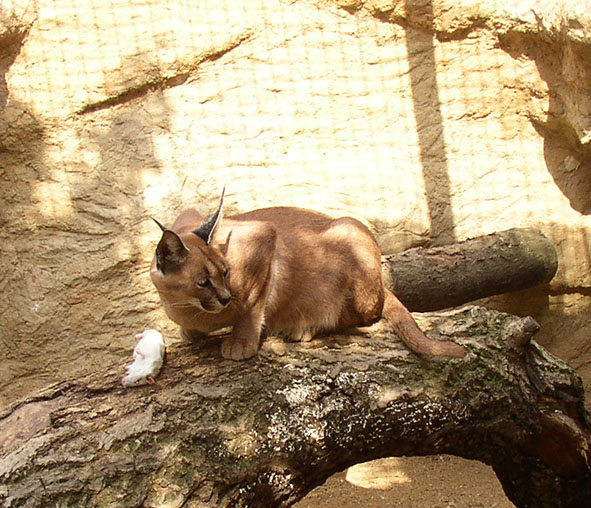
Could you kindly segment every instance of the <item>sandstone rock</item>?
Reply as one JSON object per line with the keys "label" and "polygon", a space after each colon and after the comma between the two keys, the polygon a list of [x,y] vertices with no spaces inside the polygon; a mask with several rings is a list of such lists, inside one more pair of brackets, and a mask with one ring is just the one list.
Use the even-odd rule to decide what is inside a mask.
{"label": "sandstone rock", "polygon": [[550,286],[492,302],[508,311],[533,314],[542,324],[541,337],[590,379],[588,337],[591,330],[591,251],[589,235],[591,206],[591,10],[589,1],[527,2],[460,0],[334,0],[287,2],[280,0],[208,0],[200,3],[114,0],[105,4],[59,0],[31,2],[3,2],[0,12],[0,194],[0,251],[2,270],[0,400],[9,400],[49,381],[99,368],[128,355],[135,333],[149,327],[164,328],[170,341],[176,331],[161,312],[147,272],[158,233],[149,215],[169,224],[183,207],[196,206],[205,214],[215,203],[225,183],[228,213],[277,204],[304,206],[334,214],[355,215],[372,227],[386,253],[429,243],[438,244],[513,227],[537,226],[555,242],[559,253],[559,272]]}

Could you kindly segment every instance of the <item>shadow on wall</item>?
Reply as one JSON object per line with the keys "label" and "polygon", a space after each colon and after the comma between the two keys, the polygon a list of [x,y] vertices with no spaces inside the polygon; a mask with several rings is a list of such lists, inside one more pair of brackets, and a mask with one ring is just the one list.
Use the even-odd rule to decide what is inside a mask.
{"label": "shadow on wall", "polygon": [[[542,127],[538,128],[544,139],[544,154],[547,166],[556,184],[568,199],[573,209],[585,215],[591,214],[591,147],[585,147],[580,144],[574,135],[569,135],[559,131],[548,131]],[[564,130],[570,130],[569,126],[565,126]]]}
{"label": "shadow on wall", "polygon": [[[424,30],[406,26],[405,34],[414,111],[419,145],[421,162],[430,222],[431,242],[439,245],[452,243],[456,240],[454,219],[451,204],[451,190],[443,120],[437,81],[437,69],[433,39],[435,31],[433,24],[434,15],[432,1],[429,0],[419,7],[423,9],[422,17],[431,25]],[[417,6],[407,0],[404,5],[407,13]]]}
{"label": "shadow on wall", "polygon": [[[420,159],[428,209],[430,226],[430,245],[441,245],[456,242],[455,225],[451,203],[451,188],[444,128],[437,77],[434,40],[435,29],[433,21],[434,13],[432,0],[427,0],[418,4],[410,0],[405,0],[404,10],[406,18],[400,20],[393,8],[382,11],[376,10],[372,14],[379,19],[388,23],[397,23],[404,27],[413,107],[419,146]],[[420,28],[410,25],[409,20],[416,17],[420,22]]]}
{"label": "shadow on wall", "polygon": [[14,383],[21,384],[23,375],[38,374],[37,367],[43,365],[47,360],[30,361],[40,351],[38,337],[58,305],[48,301],[40,303],[44,296],[44,284],[53,276],[44,265],[45,253],[38,247],[41,234],[30,204],[35,198],[34,183],[47,177],[47,172],[39,156],[43,149],[44,129],[32,113],[23,104],[11,99],[8,104],[0,109],[0,236],[0,289],[3,303],[0,308],[0,407],[7,396],[13,397]]}
{"label": "shadow on wall", "polygon": [[30,27],[26,26],[12,27],[8,24],[5,24],[0,10],[0,30],[4,30],[0,34],[0,111],[4,111],[8,97],[8,90],[5,76],[8,70],[20,52],[23,43],[29,31]]}
{"label": "shadow on wall", "polygon": [[511,33],[500,38],[501,46],[514,58],[527,57],[535,62],[541,77],[547,84],[549,100],[547,114],[542,118],[532,116],[531,120],[534,127],[544,140],[544,154],[547,167],[557,186],[568,199],[573,209],[584,215],[591,215],[591,138],[586,144],[582,144],[576,131],[577,123],[582,131],[585,127],[591,133],[591,123],[588,118],[591,113],[591,48],[568,40],[553,40],[549,42],[542,42],[539,38],[534,41],[524,34]]}
{"label": "shadow on wall", "polygon": [[[164,96],[153,90],[148,111],[138,103],[96,111],[65,120],[59,130],[49,132],[40,120],[24,107],[12,100],[2,116],[15,119],[0,134],[0,198],[3,204],[0,212],[2,260],[10,267],[0,279],[0,288],[7,303],[0,310],[3,325],[0,329],[0,392],[11,400],[51,381],[62,378],[64,370],[71,376],[105,367],[113,362],[113,354],[125,344],[117,334],[129,329],[129,347],[140,323],[149,323],[148,315],[154,308],[146,294],[151,288],[145,263],[140,263],[141,246],[137,233],[143,220],[149,228],[143,198],[142,170],[161,171],[161,166],[148,126],[154,123],[167,130],[170,111]],[[17,43],[14,57],[2,70],[1,80],[21,48]]]}
{"label": "shadow on wall", "polygon": [[[0,394],[4,384],[12,379],[19,361],[14,359],[20,354],[15,334],[19,326],[33,348],[30,334],[39,326],[34,320],[22,327],[22,316],[25,311],[16,303],[24,295],[34,293],[36,278],[33,264],[24,269],[28,256],[26,244],[31,241],[31,232],[27,226],[26,204],[30,203],[33,197],[32,183],[45,173],[36,155],[44,137],[44,130],[32,113],[22,104],[10,98],[5,75],[19,54],[30,27],[0,18],[2,23],[0,37],[0,181],[0,239],[0,256],[2,268],[0,272],[0,289],[3,299],[0,308]],[[28,304],[31,310],[35,309],[34,304]],[[28,368],[24,362],[23,368]]]}

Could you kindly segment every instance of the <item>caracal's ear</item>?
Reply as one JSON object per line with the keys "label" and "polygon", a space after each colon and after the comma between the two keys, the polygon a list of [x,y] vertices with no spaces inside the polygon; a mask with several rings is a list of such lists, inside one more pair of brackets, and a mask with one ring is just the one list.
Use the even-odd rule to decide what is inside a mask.
{"label": "caracal's ear", "polygon": [[156,249],[156,259],[157,269],[163,273],[172,272],[178,270],[184,261],[189,251],[185,246],[179,236],[172,231],[165,228],[155,219],[153,219],[159,226],[162,229],[163,233]]}
{"label": "caracal's ear", "polygon": [[159,228],[163,231],[161,232],[165,232],[167,230],[158,220],[153,217],[150,218],[159,226]]}
{"label": "caracal's ear", "polygon": [[220,203],[218,209],[213,215],[206,220],[196,229],[192,232],[204,240],[207,245],[209,245],[217,228],[221,222],[223,215],[223,202],[225,191],[225,185],[221,194]]}

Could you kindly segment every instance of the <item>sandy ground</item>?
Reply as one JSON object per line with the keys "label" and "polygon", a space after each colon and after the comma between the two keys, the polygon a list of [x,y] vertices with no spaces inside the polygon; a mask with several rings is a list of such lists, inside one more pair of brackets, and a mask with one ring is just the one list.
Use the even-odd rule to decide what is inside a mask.
{"label": "sandy ground", "polygon": [[458,508],[514,508],[513,504],[505,497],[501,486],[491,468],[481,463],[443,455],[430,457],[390,458],[357,465],[346,471],[333,476],[323,485],[314,490],[304,499],[294,506],[298,508]]}

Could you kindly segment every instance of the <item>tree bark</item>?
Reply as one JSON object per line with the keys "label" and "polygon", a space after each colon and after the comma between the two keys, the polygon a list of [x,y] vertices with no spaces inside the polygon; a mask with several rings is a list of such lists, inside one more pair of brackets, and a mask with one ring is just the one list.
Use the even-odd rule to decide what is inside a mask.
{"label": "tree bark", "polygon": [[383,270],[386,284],[411,311],[433,311],[457,306],[477,299],[532,287],[550,281],[557,271],[557,255],[551,242],[538,230],[531,228],[517,228],[435,248],[416,248],[383,258]]}
{"label": "tree bark", "polygon": [[591,496],[591,428],[589,415],[585,412],[581,380],[574,371],[530,340],[538,327],[531,318],[521,318],[473,307],[419,317],[421,326],[434,338],[456,340],[469,350],[464,359],[427,361],[409,352],[382,322],[353,334],[320,338],[306,344],[267,339],[259,356],[245,362],[224,361],[219,354],[219,336],[197,344],[180,343],[169,347],[166,363],[156,385],[129,389],[121,388],[122,365],[108,371],[58,383],[13,405],[0,413],[0,499],[5,507],[255,507],[288,507],[334,473],[358,462],[384,457],[447,453],[482,461],[493,466],[509,498],[519,507],[554,508],[585,506]]}

